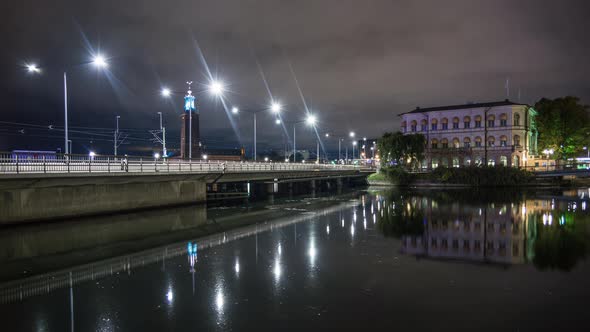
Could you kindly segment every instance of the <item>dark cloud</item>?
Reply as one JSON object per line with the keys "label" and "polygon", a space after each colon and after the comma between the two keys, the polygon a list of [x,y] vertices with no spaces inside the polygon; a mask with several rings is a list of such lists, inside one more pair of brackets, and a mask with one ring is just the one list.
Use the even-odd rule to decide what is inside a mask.
{"label": "dark cloud", "polygon": [[[157,92],[164,84],[179,92],[174,103],[179,107],[186,79],[206,84],[208,75],[196,49],[199,45],[212,73],[232,83],[225,102],[245,108],[264,108],[270,97],[259,70],[263,70],[271,95],[285,103],[287,120],[304,117],[304,107],[290,69],[291,65],[307,104],[320,117],[322,129],[344,132],[354,130],[362,135],[373,136],[398,127],[397,114],[417,106],[505,99],[504,80],[510,76],[513,100],[517,98],[517,89],[521,89],[522,101],[532,103],[539,98],[573,94],[588,102],[590,97],[588,57],[590,53],[586,35],[588,6],[585,1],[563,1],[546,4],[536,1],[286,1],[221,0],[213,1],[23,1],[5,4],[0,12],[3,40],[0,74],[2,121],[62,124],[61,104],[62,92],[60,68],[85,62],[91,52],[101,51],[110,57],[109,79],[87,66],[76,66],[69,70],[71,94],[70,105],[71,125],[112,128],[115,114],[120,114],[123,128],[152,128],[157,126],[157,111],[164,111],[171,138],[178,137],[180,110],[160,98]],[[213,145],[234,146],[239,145],[227,115],[219,103],[204,94],[200,98],[203,134]],[[282,146],[281,133],[270,116],[260,116],[260,144],[277,148]],[[1,134],[0,149],[34,146],[41,140]],[[242,143],[250,147],[252,119],[243,115],[236,121]],[[31,77],[18,65],[33,60],[46,68],[42,77]],[[313,134],[301,135],[301,146],[312,145]],[[55,140],[43,146],[61,146],[61,141]]]}

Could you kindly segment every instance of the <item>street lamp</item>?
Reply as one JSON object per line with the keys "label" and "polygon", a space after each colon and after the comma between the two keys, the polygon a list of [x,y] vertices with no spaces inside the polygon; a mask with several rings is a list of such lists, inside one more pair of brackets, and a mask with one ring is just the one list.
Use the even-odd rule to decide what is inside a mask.
{"label": "street lamp", "polygon": [[354,162],[355,154],[355,148],[357,144],[356,140],[355,142],[354,140],[352,143],[352,158]]}
{"label": "street lamp", "polygon": [[355,132],[350,132],[349,135],[349,137],[354,138],[355,136]]}
{"label": "street lamp", "polygon": [[213,95],[217,96],[221,96],[223,94],[224,90],[224,85],[222,82],[218,81],[214,81],[210,84],[209,89],[209,90]]}
{"label": "street lamp", "polygon": [[308,116],[303,120],[292,122],[293,126],[293,161],[296,162],[296,125],[304,122],[309,126],[310,126],[314,127],[317,121],[317,120],[316,116],[312,114],[308,114]]}
{"label": "street lamp", "polygon": [[160,154],[159,153],[155,153],[154,156],[155,160],[158,160],[160,158]]}
{"label": "street lamp", "polygon": [[[244,110],[244,112],[249,113],[253,115],[253,125],[254,129],[253,133],[254,137],[253,147],[254,161],[258,160],[257,159],[257,113],[262,112],[268,109],[261,109],[259,110]],[[277,102],[273,101],[268,108],[273,113],[278,115],[282,110],[282,106]],[[232,114],[238,114],[240,111],[235,105],[232,109]],[[277,118],[275,121],[276,125],[281,124],[280,118]]]}
{"label": "street lamp", "polygon": [[[70,153],[69,149],[68,138],[68,112],[67,108],[68,104],[67,91],[67,72],[65,69],[63,72],[64,100],[64,142],[65,148],[64,150],[66,155]],[[105,57],[99,54],[99,55],[94,56],[91,62],[95,67],[100,68],[107,68],[108,64]],[[40,73],[41,71],[39,67],[35,64],[28,64],[27,67],[28,72],[33,73]]]}
{"label": "street lamp", "polygon": [[26,65],[28,73],[39,73],[40,71],[36,64],[28,64]]}
{"label": "street lamp", "polygon": [[167,88],[163,88],[161,91],[161,95],[166,98],[171,96],[171,90]]}
{"label": "street lamp", "polygon": [[[160,126],[160,130],[162,133],[162,141],[161,139],[162,146],[163,158],[167,157],[166,140],[166,131],[164,126],[163,125],[162,112],[157,112],[158,116],[159,114]],[[157,136],[156,138],[159,140]]]}

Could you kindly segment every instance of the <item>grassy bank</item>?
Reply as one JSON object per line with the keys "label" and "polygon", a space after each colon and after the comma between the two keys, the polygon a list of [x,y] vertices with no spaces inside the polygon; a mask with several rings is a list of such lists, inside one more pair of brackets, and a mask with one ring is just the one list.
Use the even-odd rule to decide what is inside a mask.
{"label": "grassy bank", "polygon": [[453,168],[440,167],[429,173],[410,173],[400,167],[388,167],[380,169],[380,175],[392,184],[404,186],[406,185],[427,184],[456,185],[464,185],[478,187],[492,187],[513,186],[528,185],[534,182],[534,177],[532,173],[527,171],[516,168],[506,167],[498,166],[500,167],[475,167]]}

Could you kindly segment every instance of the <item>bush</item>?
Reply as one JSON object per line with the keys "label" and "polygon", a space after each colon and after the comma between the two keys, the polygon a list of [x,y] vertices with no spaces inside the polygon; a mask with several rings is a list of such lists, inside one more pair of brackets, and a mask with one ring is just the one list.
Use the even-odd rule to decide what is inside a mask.
{"label": "bush", "polygon": [[430,174],[431,180],[435,181],[439,181],[443,183],[458,184],[466,184],[476,186],[510,186],[527,184],[533,181],[533,174],[527,171],[515,168],[499,166],[495,167],[474,167],[454,168],[440,167],[436,169]]}
{"label": "bush", "polygon": [[401,185],[407,185],[412,183],[415,179],[414,175],[407,172],[403,167],[397,166],[388,166],[380,168],[380,173],[384,175],[387,179],[394,184]]}

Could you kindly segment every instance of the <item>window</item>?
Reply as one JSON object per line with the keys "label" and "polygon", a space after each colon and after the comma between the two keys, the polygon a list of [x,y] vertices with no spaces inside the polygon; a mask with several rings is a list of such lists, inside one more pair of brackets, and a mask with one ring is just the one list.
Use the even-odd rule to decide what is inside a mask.
{"label": "window", "polygon": [[481,166],[482,164],[482,158],[480,157],[476,157],[475,160],[475,166]]}
{"label": "window", "polygon": [[494,136],[489,136],[488,139],[488,146],[490,147],[494,147],[495,145],[495,140]]}
{"label": "window", "polygon": [[416,132],[417,130],[417,123],[415,120],[411,122],[411,130],[412,132]]}
{"label": "window", "polygon": [[436,139],[432,139],[431,141],[431,145],[432,149],[437,149],[438,147],[438,140]]}
{"label": "window", "polygon": [[441,162],[443,167],[447,167],[449,166],[448,161],[448,159],[446,158],[441,158]]}
{"label": "window", "polygon": [[481,123],[482,119],[479,115],[475,117],[475,128],[481,128]]}
{"label": "window", "polygon": [[449,147],[448,145],[448,141],[446,138],[441,140],[442,148],[446,148],[445,149]]}
{"label": "window", "polygon": [[465,137],[464,140],[464,147],[466,148],[470,148],[471,142],[470,138],[469,137]]}
{"label": "window", "polygon": [[411,130],[412,132],[416,132],[417,130],[417,126],[415,125],[411,125]]}
{"label": "window", "polygon": [[495,166],[495,160],[493,158],[489,158],[488,161],[488,166],[493,167]]}
{"label": "window", "polygon": [[520,115],[517,113],[515,113],[514,116],[514,126],[520,126]]}
{"label": "window", "polygon": [[458,250],[459,246],[459,241],[457,239],[453,239],[452,244],[453,251],[454,250]]}
{"label": "window", "polygon": [[452,144],[453,142],[453,148],[459,148],[460,144],[460,142],[458,138],[453,138]]}
{"label": "window", "polygon": [[459,123],[460,121],[458,117],[454,117],[456,118],[453,118],[453,129],[459,129]]}
{"label": "window", "polygon": [[500,146],[502,147],[506,147],[507,145],[507,137],[505,136],[501,136],[500,139]]}
{"label": "window", "polygon": [[476,251],[480,251],[481,249],[481,245],[480,240],[475,240],[474,243],[474,250]]}
{"label": "window", "polygon": [[448,128],[448,123],[444,123],[443,121],[442,126],[442,130],[447,130]]}
{"label": "window", "polygon": [[438,166],[438,160],[435,158],[433,158],[431,162],[431,166],[433,170],[434,169],[438,168],[439,164]]}
{"label": "window", "polygon": [[433,237],[431,239],[431,247],[433,248],[437,248],[437,239]]}
{"label": "window", "polygon": [[520,136],[518,135],[514,135],[513,141],[514,139],[514,145],[518,147],[520,147]]}
{"label": "window", "polygon": [[469,116],[465,116],[467,117],[464,117],[463,122],[464,120],[464,128],[468,129],[469,127],[470,129],[471,118]]}
{"label": "window", "polygon": [[437,131],[437,124],[435,123],[434,122],[431,126],[431,130],[435,131],[436,129]]}
{"label": "window", "polygon": [[465,157],[467,158],[464,158],[464,166],[468,167],[471,166],[471,159],[469,157]]}
{"label": "window", "polygon": [[481,137],[476,137],[475,140],[475,147],[481,147],[482,145],[482,141]]}
{"label": "window", "polygon": [[421,131],[427,131],[427,122],[424,118],[421,122]]}
{"label": "window", "polygon": [[452,167],[457,168],[461,167],[460,166],[459,162],[459,158],[457,157],[453,157],[452,162]]}
{"label": "window", "polygon": [[406,121],[403,121],[401,126],[402,130],[402,132],[406,133],[404,132],[406,132],[406,128],[407,124]]}
{"label": "window", "polygon": [[493,115],[489,115],[487,121],[488,121],[487,124],[488,127],[494,127],[495,121],[495,116]]}
{"label": "window", "polygon": [[437,119],[436,119],[432,119],[431,122],[431,130],[435,131],[436,129],[437,131],[438,121]]}
{"label": "window", "polygon": [[518,244],[513,244],[512,253],[512,255],[516,257],[517,256],[519,255],[519,248]]}
{"label": "window", "polygon": [[507,166],[507,157],[505,156],[500,156],[500,165],[505,166]]}
{"label": "window", "polygon": [[504,112],[502,115],[501,113],[500,120],[500,126],[503,127],[507,126],[507,116]]}
{"label": "window", "polygon": [[421,125],[421,131],[427,131],[427,126],[428,125],[425,124]]}
{"label": "window", "polygon": [[463,249],[467,251],[469,251],[470,247],[469,242],[469,240],[464,240],[463,243]]}

